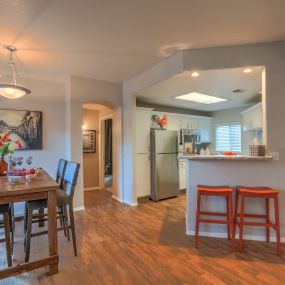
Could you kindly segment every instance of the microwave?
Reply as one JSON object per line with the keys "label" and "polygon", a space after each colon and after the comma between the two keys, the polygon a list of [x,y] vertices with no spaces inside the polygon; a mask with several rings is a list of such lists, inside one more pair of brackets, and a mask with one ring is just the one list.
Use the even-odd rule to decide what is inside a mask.
{"label": "microwave", "polygon": [[193,143],[194,145],[197,144],[201,144],[201,133],[199,131],[195,130],[181,129],[180,132],[180,144],[181,142],[184,146],[186,142],[187,143]]}

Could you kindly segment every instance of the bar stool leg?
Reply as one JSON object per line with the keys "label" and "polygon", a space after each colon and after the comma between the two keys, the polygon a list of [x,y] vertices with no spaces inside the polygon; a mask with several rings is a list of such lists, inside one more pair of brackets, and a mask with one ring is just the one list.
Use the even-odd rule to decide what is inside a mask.
{"label": "bar stool leg", "polygon": [[235,236],[234,221],[233,212],[232,197],[232,193],[230,193],[229,199],[229,203],[230,219],[230,225],[232,233],[232,252],[235,252]]}
{"label": "bar stool leg", "polygon": [[234,216],[234,236],[235,238],[236,228],[237,222],[238,216],[237,218],[238,209],[239,193],[236,189],[235,196],[235,201]]}
{"label": "bar stool leg", "polygon": [[244,212],[244,194],[241,194],[241,202],[240,219],[240,224],[239,229],[240,227],[239,236],[239,251],[242,252],[243,248],[243,228]]}
{"label": "bar stool leg", "polygon": [[276,194],[274,197],[274,201],[275,217],[275,228],[276,232],[277,248],[277,253],[279,257],[281,255],[281,251],[280,234],[280,230],[279,213],[278,197]]}
{"label": "bar stool leg", "polygon": [[228,238],[230,241],[231,237],[230,232],[231,231],[230,227],[231,229],[230,222],[231,224],[230,213],[229,199],[229,195],[227,193],[226,197],[226,201],[227,215],[228,228],[227,226],[228,233]]}
{"label": "bar stool leg", "polygon": [[195,237],[195,244],[196,248],[198,248],[199,238],[199,231],[200,215],[200,207],[201,199],[200,192],[198,192],[197,195],[198,195],[197,198],[197,205],[196,216],[196,220]]}
{"label": "bar stool leg", "polygon": [[266,198],[265,203],[266,201],[266,241],[269,242],[270,240],[270,227],[269,222],[270,224],[269,208],[269,198]]}

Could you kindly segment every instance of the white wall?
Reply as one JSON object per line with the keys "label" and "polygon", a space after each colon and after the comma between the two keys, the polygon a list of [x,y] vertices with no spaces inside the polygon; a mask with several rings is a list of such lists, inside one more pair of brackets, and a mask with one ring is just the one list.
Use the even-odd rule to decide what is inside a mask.
{"label": "white wall", "polygon": [[[122,187],[122,141],[122,130],[121,126],[122,118],[122,86],[118,84],[99,80],[83,78],[75,76],[71,76],[70,81],[70,97],[67,106],[68,111],[67,118],[68,118],[67,127],[69,132],[70,144],[68,148],[69,154],[71,159],[78,162],[82,165],[83,160],[82,145],[82,132],[81,128],[82,120],[82,105],[85,103],[95,103],[109,106],[115,109],[114,120],[114,144],[115,148],[114,153],[114,170],[113,195],[120,200],[123,200]],[[83,190],[83,167],[81,167],[74,199],[74,203],[75,207],[83,207],[84,203]]]}
{"label": "white wall", "polygon": [[[32,90],[32,93],[16,100],[10,100],[0,96],[0,109],[34,110],[43,112],[43,150],[20,151],[16,152],[14,156],[21,156],[26,157],[30,155],[33,156],[33,166],[41,166],[53,177],[55,177],[57,167],[58,159],[66,157],[66,147],[65,110],[65,99],[67,91],[66,85],[62,83],[52,82],[34,79],[25,79],[24,81],[28,87]],[[16,207],[16,215],[22,212],[22,208]]]}
{"label": "white wall", "polygon": [[[250,66],[264,66],[266,70],[264,74],[266,81],[266,86],[263,86],[263,100],[264,118],[268,117],[264,122],[267,127],[267,143],[270,151],[279,152],[280,156],[280,160],[270,164],[270,168],[265,164],[260,167],[260,176],[268,177],[268,185],[281,190],[280,201],[281,206],[285,201],[285,180],[280,177],[284,176],[285,164],[285,133],[281,131],[285,120],[285,114],[284,110],[285,102],[284,90],[285,70],[285,42],[275,42],[277,43],[256,44],[217,48],[210,48],[191,50],[186,50],[178,53],[139,75],[124,83],[124,114],[123,119],[124,141],[124,194],[130,203],[136,203],[136,191],[134,188],[134,158],[135,160],[134,148],[135,140],[133,136],[135,133],[134,114],[135,102],[131,99],[137,92],[158,82],[166,79],[183,70],[203,70],[232,68]],[[285,228],[284,219],[281,226],[284,233]],[[281,209],[281,215],[285,216],[285,209]]]}

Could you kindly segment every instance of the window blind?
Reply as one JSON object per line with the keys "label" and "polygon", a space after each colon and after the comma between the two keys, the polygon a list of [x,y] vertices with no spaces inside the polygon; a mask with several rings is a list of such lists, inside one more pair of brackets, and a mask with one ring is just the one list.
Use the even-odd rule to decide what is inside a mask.
{"label": "window blind", "polygon": [[239,124],[227,124],[223,125],[220,125],[216,127],[215,134],[215,138],[216,152],[223,152],[230,151],[238,153],[241,153],[241,125]]}

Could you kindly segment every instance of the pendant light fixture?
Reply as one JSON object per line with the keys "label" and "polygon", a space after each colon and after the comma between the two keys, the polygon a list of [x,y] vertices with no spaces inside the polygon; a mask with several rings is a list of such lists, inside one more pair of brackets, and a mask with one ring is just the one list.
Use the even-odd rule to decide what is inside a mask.
{"label": "pendant light fixture", "polygon": [[6,83],[2,83],[2,78],[5,76],[0,76],[0,95],[1,95],[9,99],[16,99],[24,96],[32,92],[31,91],[31,90],[17,84],[17,78],[19,78],[18,74],[17,73],[15,63],[13,59],[13,53],[17,51],[17,49],[13,46],[6,46],[7,49],[10,53],[10,59],[8,63],[9,64],[10,74],[7,76],[10,77],[8,82]]}

